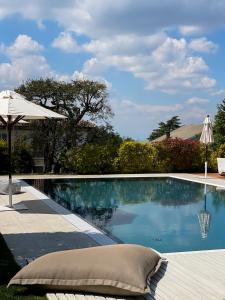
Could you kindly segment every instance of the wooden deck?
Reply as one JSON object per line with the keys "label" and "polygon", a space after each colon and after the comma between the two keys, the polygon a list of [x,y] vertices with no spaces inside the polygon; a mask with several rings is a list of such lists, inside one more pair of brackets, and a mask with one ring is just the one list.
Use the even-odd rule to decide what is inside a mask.
{"label": "wooden deck", "polygon": [[[151,300],[225,300],[225,250],[211,251],[191,252],[171,254],[166,255],[168,259],[168,264],[163,263],[159,271],[154,276],[150,285],[152,293],[144,298]],[[125,298],[114,297],[116,298],[79,294],[70,294],[56,293],[58,294],[49,293],[47,296],[49,300],[107,300],[123,299]],[[140,299],[144,297],[137,297]]]}

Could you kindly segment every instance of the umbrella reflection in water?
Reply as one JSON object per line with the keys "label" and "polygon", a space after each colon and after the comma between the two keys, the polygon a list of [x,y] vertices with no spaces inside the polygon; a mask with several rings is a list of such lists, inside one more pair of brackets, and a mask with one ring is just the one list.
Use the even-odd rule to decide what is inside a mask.
{"label": "umbrella reflection in water", "polygon": [[204,188],[204,208],[199,212],[198,217],[201,233],[202,240],[207,238],[210,227],[211,215],[207,210],[206,208],[207,196],[207,185],[205,185]]}

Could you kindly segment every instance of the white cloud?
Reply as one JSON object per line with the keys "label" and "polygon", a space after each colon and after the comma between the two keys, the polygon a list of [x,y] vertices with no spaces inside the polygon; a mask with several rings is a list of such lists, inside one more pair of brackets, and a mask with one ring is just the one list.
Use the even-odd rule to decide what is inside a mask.
{"label": "white cloud", "polygon": [[4,63],[0,64],[0,86],[2,89],[9,88],[14,88],[25,80],[32,78],[47,77],[47,76],[52,77],[53,73],[50,68],[43,56],[35,55],[26,56],[14,59],[9,63]]}
{"label": "white cloud", "polygon": [[115,53],[118,55],[125,55],[129,56],[134,55],[137,53],[149,54],[152,50],[161,44],[167,37],[165,33],[161,32],[160,33],[149,35],[143,35],[139,36],[134,34],[124,35],[117,35],[109,37],[98,39],[93,40],[89,43],[83,45],[84,50],[95,54],[96,53],[103,55],[109,55]]}
{"label": "white cloud", "polygon": [[190,35],[202,33],[203,30],[204,32],[203,28],[202,28],[198,26],[192,26],[188,25],[190,26],[181,26],[180,25],[179,30],[182,35]]}
{"label": "white cloud", "polygon": [[[216,80],[207,76],[208,67],[203,58],[197,56],[193,56],[188,44],[185,39],[178,39],[167,37],[163,35],[146,36],[138,37],[133,36],[127,39],[127,37],[117,36],[110,39],[99,39],[83,46],[86,51],[91,51],[94,57],[87,61],[84,65],[82,72],[89,74],[100,74],[108,67],[114,67],[120,70],[131,72],[135,77],[143,79],[146,83],[146,88],[152,90],[160,90],[164,92],[171,93],[181,92],[195,90],[200,88],[206,90],[212,89],[216,85]],[[120,44],[122,40],[129,40],[130,45],[140,45],[142,47],[136,46],[131,47],[130,51],[124,46]]]}
{"label": "white cloud", "polygon": [[171,113],[179,111],[183,108],[183,105],[178,103],[177,104],[169,105],[160,105],[146,104],[138,102],[134,102],[129,100],[123,100],[120,102],[116,102],[115,101],[114,106],[121,111],[121,113],[125,114],[131,111],[135,111],[139,113],[147,114],[152,113],[159,113],[161,114],[163,112],[167,113]]}
{"label": "white cloud", "polygon": [[25,18],[34,20],[40,23],[44,20],[52,20],[57,22],[67,30],[72,30],[93,37],[93,38],[118,34],[118,33],[127,34],[147,35],[157,31],[173,29],[178,28],[182,34],[189,34],[221,28],[225,25],[225,2],[216,0],[206,0],[202,1],[190,0],[185,2],[178,0],[165,1],[151,0],[141,0],[137,1],[129,0],[116,0],[112,1],[108,0],[82,0],[84,1],[74,0],[62,1],[56,0],[53,5],[51,0],[39,0],[35,1],[17,0],[11,1],[5,0],[1,0],[0,19],[15,14],[20,14]]}
{"label": "white cloud", "polygon": [[112,85],[110,82],[109,82],[104,78],[100,76],[88,75],[82,72],[76,71],[75,71],[72,76],[71,79],[78,80],[91,80],[101,82],[105,84],[108,89],[111,89]]}
{"label": "white cloud", "polygon": [[22,56],[35,54],[41,52],[44,48],[43,46],[38,43],[38,42],[33,40],[30,36],[24,35],[18,35],[18,36],[13,44],[6,49],[7,54],[11,57],[20,57]]}
{"label": "white cloud", "polygon": [[214,52],[218,49],[218,45],[217,45],[211,41],[207,40],[205,37],[201,37],[201,38],[194,39],[193,38],[189,44],[189,48],[197,52],[206,52],[204,53]]}
{"label": "white cloud", "polygon": [[189,105],[198,104],[204,104],[209,103],[209,99],[197,97],[193,97],[188,99],[184,102]]}
{"label": "white cloud", "polygon": [[225,89],[220,89],[220,90],[212,92],[211,95],[214,96],[218,96],[225,95]]}
{"label": "white cloud", "polygon": [[[16,13],[20,14],[25,18],[35,20],[39,25],[43,25],[45,20],[54,20],[65,30],[53,41],[52,45],[66,52],[75,53],[82,51],[90,52],[93,57],[85,63],[80,72],[88,76],[102,77],[107,68],[112,67],[124,71],[132,73],[135,77],[143,79],[146,83],[146,89],[158,90],[168,93],[182,92],[200,89],[211,90],[216,84],[216,80],[208,76],[208,66],[202,57],[195,55],[194,51],[203,52],[208,52],[216,50],[216,45],[204,38],[194,39],[189,45],[185,39],[177,39],[166,36],[165,32],[178,29],[183,34],[189,34],[198,33],[219,28],[225,25],[225,2],[214,0],[197,1],[191,0],[184,3],[178,0],[167,1],[149,0],[134,1],[130,0],[110,0],[55,1],[53,6],[51,1],[38,0],[33,3],[21,0],[10,1],[2,0],[0,14],[2,18]],[[79,45],[71,33],[86,35],[91,41],[83,45]]]}
{"label": "white cloud", "polygon": [[2,44],[1,48],[3,53],[7,56],[10,61],[6,63],[0,63],[0,88],[3,89],[10,88],[14,88],[19,85],[24,81],[28,79],[52,77],[59,79],[65,78],[65,76],[58,74],[52,70],[48,63],[46,59],[40,52],[45,48],[37,42],[30,37],[26,35],[19,35],[11,45],[9,46]]}
{"label": "white cloud", "polygon": [[73,37],[71,33],[67,32],[61,32],[59,36],[53,40],[55,41],[52,42],[52,46],[56,48],[58,48],[68,53],[77,53],[81,51],[81,49],[79,45],[78,45],[76,41]]}
{"label": "white cloud", "polygon": [[2,54],[8,57],[9,62],[0,63],[0,89],[13,88],[19,85],[23,82],[29,79],[44,78],[54,78],[60,81],[69,81],[76,78],[87,78],[93,80],[104,82],[108,88],[111,88],[111,84],[102,77],[96,74],[91,75],[76,71],[72,74],[60,74],[53,70],[42,53],[44,47],[36,41],[29,36],[25,35],[19,35],[12,44],[8,46],[4,44],[0,44],[0,50]]}

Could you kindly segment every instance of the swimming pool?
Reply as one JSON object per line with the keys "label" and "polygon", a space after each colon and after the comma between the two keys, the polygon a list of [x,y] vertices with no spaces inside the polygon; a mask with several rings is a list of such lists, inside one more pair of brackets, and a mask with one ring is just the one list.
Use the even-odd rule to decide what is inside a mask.
{"label": "swimming pool", "polygon": [[[124,179],[52,179],[38,180],[38,188],[52,199],[72,212],[79,215],[86,220],[101,229],[125,243],[134,243],[155,248],[161,252],[173,252],[199,250],[218,249],[225,248],[225,189],[218,188],[210,185],[206,186],[202,184],[173,178],[126,178]],[[28,183],[35,186],[35,180],[27,180]]]}

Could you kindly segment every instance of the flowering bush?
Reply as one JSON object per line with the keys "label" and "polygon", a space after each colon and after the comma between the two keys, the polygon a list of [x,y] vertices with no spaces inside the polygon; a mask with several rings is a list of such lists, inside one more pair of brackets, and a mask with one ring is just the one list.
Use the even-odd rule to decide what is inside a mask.
{"label": "flowering bush", "polygon": [[204,164],[204,148],[199,142],[190,140],[184,140],[176,138],[174,139],[169,139],[159,142],[153,144],[157,151],[157,163],[156,170],[160,172],[188,172],[199,171],[203,168]]}

